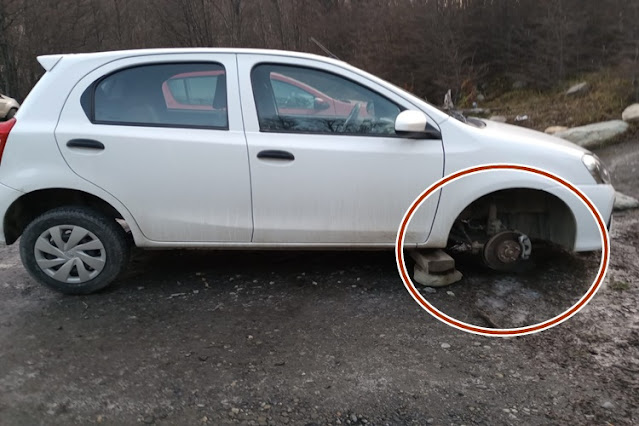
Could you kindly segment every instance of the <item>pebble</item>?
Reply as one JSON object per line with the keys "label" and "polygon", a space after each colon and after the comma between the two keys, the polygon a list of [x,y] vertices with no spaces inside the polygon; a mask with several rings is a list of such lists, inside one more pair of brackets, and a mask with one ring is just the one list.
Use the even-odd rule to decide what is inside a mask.
{"label": "pebble", "polygon": [[431,287],[425,287],[421,290],[425,293],[432,294],[434,294],[438,291],[435,288]]}
{"label": "pebble", "polygon": [[442,349],[448,349],[452,346],[450,344],[446,343],[442,343],[441,346]]}
{"label": "pebble", "polygon": [[355,423],[355,421],[356,423],[358,419],[356,415],[355,414],[351,414],[350,419],[351,421]]}
{"label": "pebble", "polygon": [[602,408],[607,409],[609,410],[614,408],[614,404],[612,402],[608,401],[607,401],[602,404],[601,405]]}
{"label": "pebble", "polygon": [[455,297],[455,293],[451,291],[447,291],[447,295],[454,297]]}

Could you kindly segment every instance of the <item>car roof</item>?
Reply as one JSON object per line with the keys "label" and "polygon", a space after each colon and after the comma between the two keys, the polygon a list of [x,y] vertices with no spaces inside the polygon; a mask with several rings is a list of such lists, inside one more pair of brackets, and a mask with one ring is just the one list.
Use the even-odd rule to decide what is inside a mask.
{"label": "car roof", "polygon": [[50,71],[63,57],[66,61],[70,60],[81,61],[89,59],[111,59],[150,55],[171,54],[195,54],[202,53],[219,54],[223,53],[230,54],[240,54],[271,55],[294,58],[319,60],[330,63],[342,65],[346,65],[345,62],[324,56],[301,52],[269,49],[233,48],[214,48],[196,47],[194,48],[164,48],[142,49],[124,50],[82,53],[58,54],[44,55],[38,56],[38,60],[45,70]]}

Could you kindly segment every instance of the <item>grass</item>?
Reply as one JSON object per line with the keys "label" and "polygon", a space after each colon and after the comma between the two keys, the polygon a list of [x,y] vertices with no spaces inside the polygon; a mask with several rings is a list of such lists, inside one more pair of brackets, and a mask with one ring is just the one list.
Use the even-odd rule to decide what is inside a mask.
{"label": "grass", "polygon": [[[492,115],[504,115],[511,124],[517,115],[528,115],[529,119],[519,124],[542,131],[551,126],[574,127],[602,121],[620,119],[624,109],[633,102],[633,90],[632,82],[615,69],[607,69],[598,72],[585,74],[562,84],[550,90],[542,91],[529,89],[511,90],[494,97],[490,97],[479,106],[490,109]],[[589,84],[589,90],[585,95],[565,96],[565,91],[573,85],[584,81]],[[639,126],[633,126],[631,132],[636,133]]]}

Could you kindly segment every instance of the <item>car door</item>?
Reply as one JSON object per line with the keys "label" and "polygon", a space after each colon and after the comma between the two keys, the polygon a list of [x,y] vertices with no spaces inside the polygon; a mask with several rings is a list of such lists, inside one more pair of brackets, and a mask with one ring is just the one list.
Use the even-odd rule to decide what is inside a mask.
{"label": "car door", "polygon": [[[398,137],[394,131],[394,118],[404,109],[417,109],[388,89],[371,81],[349,69],[316,60],[267,55],[238,54],[238,60],[244,120],[248,146],[251,175],[254,227],[253,242],[272,243],[347,245],[388,245],[394,242],[400,221],[413,200],[428,186],[443,176],[443,149],[441,140],[418,140]],[[345,113],[319,105],[315,114],[282,108],[282,101],[273,91],[273,80],[282,76],[295,80],[314,88],[344,105]],[[432,225],[438,197],[431,197],[420,210],[407,233],[407,243],[425,242]]]}
{"label": "car door", "polygon": [[90,73],[78,83],[65,104],[55,134],[61,152],[70,167],[80,176],[112,194],[130,211],[143,233],[149,240],[161,242],[250,242],[252,222],[249,173],[246,142],[241,118],[235,54],[172,54],[138,56],[111,62]]}

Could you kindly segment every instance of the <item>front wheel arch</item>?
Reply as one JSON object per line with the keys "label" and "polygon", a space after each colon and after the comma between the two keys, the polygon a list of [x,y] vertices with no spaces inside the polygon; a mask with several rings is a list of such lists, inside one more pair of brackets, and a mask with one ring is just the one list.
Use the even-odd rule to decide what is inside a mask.
{"label": "front wheel arch", "polygon": [[523,188],[515,188],[495,191],[480,197],[472,202],[458,214],[448,233],[449,241],[454,237],[458,228],[468,221],[477,221],[479,227],[483,221],[488,228],[487,220],[492,205],[496,209],[497,217],[502,223],[505,229],[516,230],[525,234],[532,239],[550,242],[570,251],[574,250],[577,236],[577,224],[576,219],[570,207],[558,197],[544,190]]}

